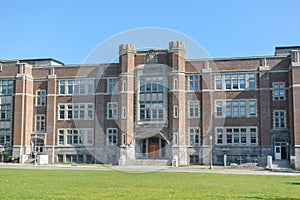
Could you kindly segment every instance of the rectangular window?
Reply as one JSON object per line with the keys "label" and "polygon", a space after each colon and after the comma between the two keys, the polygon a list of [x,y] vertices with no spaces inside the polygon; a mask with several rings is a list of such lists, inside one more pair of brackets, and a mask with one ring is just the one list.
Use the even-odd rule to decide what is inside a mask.
{"label": "rectangular window", "polygon": [[111,94],[119,92],[118,91],[118,79],[116,78],[111,78],[109,79],[108,80],[108,85],[107,92]]}
{"label": "rectangular window", "polygon": [[[58,132],[58,144],[61,145],[91,145],[93,142],[93,130],[91,129],[66,129],[68,130],[63,129],[59,129]],[[66,141],[65,139],[66,137]]]}
{"label": "rectangular window", "polygon": [[200,114],[200,110],[199,110],[200,108],[199,101],[190,101],[189,104],[189,118],[199,118]]}
{"label": "rectangular window", "polygon": [[217,139],[217,144],[222,144],[223,142],[223,138],[225,138],[226,144],[233,145],[256,145],[257,143],[257,128],[247,127],[242,127],[244,128],[235,127],[231,128],[225,127],[227,128],[218,128],[216,129]]}
{"label": "rectangular window", "polygon": [[94,91],[94,81],[91,79],[83,79],[79,80],[75,79],[68,79],[66,80],[59,80],[59,94],[63,95],[64,94],[69,94],[67,95],[74,94],[92,94]]}
{"label": "rectangular window", "polygon": [[273,114],[273,125],[274,129],[282,129],[286,128],[286,112],[282,110],[276,110],[278,111],[274,111]]}
{"label": "rectangular window", "polygon": [[256,101],[254,100],[250,100],[249,103],[249,115],[252,116],[256,116]]}
{"label": "rectangular window", "polygon": [[216,116],[218,117],[222,117],[223,115],[223,108],[222,101],[216,101]]}
{"label": "rectangular window", "polygon": [[174,106],[173,113],[174,111],[173,115],[174,113],[174,118],[178,118],[178,106]]}
{"label": "rectangular window", "polygon": [[0,129],[0,145],[10,145],[11,143],[11,130],[9,129]]}
{"label": "rectangular window", "polygon": [[255,87],[255,80],[256,82],[255,75],[252,73],[248,73],[250,74],[244,73],[236,73],[232,74],[221,74],[215,75],[215,89],[219,90],[223,89],[223,81],[225,84],[225,89],[228,90],[242,90],[246,89],[247,86],[246,86],[248,83],[248,88],[250,88],[254,89]]}
{"label": "rectangular window", "polygon": [[123,92],[127,91],[127,81],[125,79],[122,84],[122,90]]}
{"label": "rectangular window", "polygon": [[[226,104],[226,117],[246,117],[246,101],[244,100],[237,100],[233,101],[226,101],[225,106]],[[249,106],[251,111],[250,112],[250,116],[255,116],[256,114],[256,101],[251,101],[250,99],[250,104]]]}
{"label": "rectangular window", "polygon": [[117,145],[118,143],[118,130],[113,128],[108,128],[107,131],[107,144]]}
{"label": "rectangular window", "polygon": [[46,91],[44,90],[38,90],[36,93],[36,105],[39,106],[45,106],[46,102]]}
{"label": "rectangular window", "polygon": [[222,144],[223,142],[223,129],[217,129],[217,144]]}
{"label": "rectangular window", "polygon": [[173,88],[173,90],[178,90],[178,79],[174,79]]}
{"label": "rectangular window", "polygon": [[[4,121],[11,120],[12,116],[12,105],[10,104],[0,104],[0,118],[1,122],[2,120]],[[0,102],[1,103],[7,103],[5,102]]]}
{"label": "rectangular window", "polygon": [[199,128],[191,128],[189,129],[190,141],[190,145],[199,145],[200,143],[200,141]]}
{"label": "rectangular window", "polygon": [[111,103],[107,103],[107,119],[117,119],[118,117],[118,103],[114,102],[109,102]]}
{"label": "rectangular window", "polygon": [[189,87],[188,87],[190,91],[198,91],[199,89],[199,76],[197,75],[189,75],[188,78]]}
{"label": "rectangular window", "polygon": [[257,144],[257,129],[255,128],[250,128],[250,143],[253,144]]}
{"label": "rectangular window", "polygon": [[122,109],[122,119],[126,119],[127,115],[127,109],[128,108],[124,107]]}
{"label": "rectangular window", "polygon": [[285,98],[285,84],[283,83],[273,83],[273,100],[284,100]]}
{"label": "rectangular window", "polygon": [[81,103],[79,104],[59,104],[58,107],[58,119],[61,120],[88,120],[93,119],[94,112],[94,108],[93,104],[87,103]]}
{"label": "rectangular window", "polygon": [[175,133],[174,136],[174,144],[177,145],[178,145],[178,133]]}
{"label": "rectangular window", "polygon": [[36,115],[36,122],[35,120],[36,127],[35,125],[36,129],[34,130],[39,131],[45,131],[45,115]]}
{"label": "rectangular window", "polygon": [[7,95],[11,95],[13,91],[13,81],[11,80],[0,80],[0,92],[1,92],[0,94]]}
{"label": "rectangular window", "polygon": [[215,75],[215,87],[217,90],[221,90],[222,88],[222,75]]}

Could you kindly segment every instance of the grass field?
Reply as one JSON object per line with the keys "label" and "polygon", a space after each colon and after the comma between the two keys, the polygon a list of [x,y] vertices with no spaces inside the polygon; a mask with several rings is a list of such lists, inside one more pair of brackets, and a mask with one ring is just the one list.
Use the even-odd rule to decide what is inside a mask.
{"label": "grass field", "polygon": [[267,200],[272,199],[289,200],[300,199],[300,177],[261,176],[247,175],[228,175],[212,174],[190,173],[167,173],[163,172],[141,173],[130,173],[114,171],[100,171],[44,170],[0,169],[0,200],[9,199],[62,199],[83,199],[81,200],[91,199],[181,199],[263,199]]}

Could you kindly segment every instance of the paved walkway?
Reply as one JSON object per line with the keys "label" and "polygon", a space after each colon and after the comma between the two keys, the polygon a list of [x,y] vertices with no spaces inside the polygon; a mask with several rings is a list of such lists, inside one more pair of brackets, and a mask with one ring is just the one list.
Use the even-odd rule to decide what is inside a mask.
{"label": "paved walkway", "polygon": [[28,169],[51,170],[100,170],[121,171],[127,173],[138,173],[161,172],[173,172],[192,173],[196,173],[219,174],[224,174],[247,175],[261,175],[284,176],[300,176],[300,171],[286,172],[274,172],[257,168],[258,169],[236,169],[226,168],[208,169],[201,166],[197,166],[177,167],[178,168],[167,166],[111,166],[93,165],[89,166],[71,165],[40,165],[39,166],[29,165],[14,164],[0,163],[0,168],[21,169]]}

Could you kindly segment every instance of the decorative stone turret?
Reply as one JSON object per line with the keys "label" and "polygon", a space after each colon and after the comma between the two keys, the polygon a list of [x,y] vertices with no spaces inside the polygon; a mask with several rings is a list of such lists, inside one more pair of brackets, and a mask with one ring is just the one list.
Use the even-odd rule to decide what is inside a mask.
{"label": "decorative stone turret", "polygon": [[132,44],[120,44],[119,47],[119,56],[120,56],[130,53],[135,53],[135,46]]}
{"label": "decorative stone turret", "polygon": [[169,54],[170,52],[169,59],[169,63],[173,70],[180,71],[182,72],[185,71],[185,43],[181,41],[171,41],[169,44]]}
{"label": "decorative stone turret", "polygon": [[171,41],[169,44],[169,52],[177,52],[181,51],[185,52],[185,43],[182,41]]}

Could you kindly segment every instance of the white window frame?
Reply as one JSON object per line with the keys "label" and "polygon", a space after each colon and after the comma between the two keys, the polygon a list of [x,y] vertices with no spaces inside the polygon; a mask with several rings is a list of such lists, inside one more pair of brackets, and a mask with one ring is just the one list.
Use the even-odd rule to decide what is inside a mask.
{"label": "white window frame", "polygon": [[[58,104],[58,120],[93,120],[94,118],[94,104],[92,103],[75,103],[73,104]],[[60,116],[63,115],[63,117]]]}
{"label": "white window frame", "polygon": [[[200,87],[200,83],[199,79],[200,81],[199,75],[195,74],[191,74],[189,75],[188,76],[188,90],[191,91],[199,91]],[[194,78],[191,78],[192,77]]]}
{"label": "white window frame", "polygon": [[107,93],[110,94],[114,94],[118,93],[118,78],[108,78],[107,81]]}
{"label": "white window frame", "polygon": [[[285,96],[285,83],[283,82],[274,82],[273,85],[273,101],[284,101],[286,99]],[[283,95],[282,97],[282,93],[283,91]]]}
{"label": "white window frame", "polygon": [[[116,102],[108,102],[107,105],[107,119],[110,120],[114,119],[118,119],[118,103]],[[110,113],[111,111],[111,115],[110,117]]]}
{"label": "white window frame", "polygon": [[36,93],[36,106],[45,106],[46,104],[46,90],[37,90]]}
{"label": "white window frame", "polygon": [[[188,114],[189,118],[199,118],[200,116],[200,101],[198,100],[190,100],[188,103]],[[196,105],[191,105],[194,104]],[[192,109],[192,113],[191,111]],[[197,112],[197,116],[196,114]]]}
{"label": "white window frame", "polygon": [[[58,129],[57,131],[58,135],[57,140],[57,144],[60,146],[92,146],[94,141],[94,133],[93,129],[89,128],[84,128],[86,129]],[[75,144],[74,141],[77,141]]]}
{"label": "white window frame", "polygon": [[[223,102],[225,101],[220,100],[216,100],[215,103],[215,117],[219,118],[223,117],[224,113],[223,115],[224,111],[223,106],[224,108]],[[221,111],[220,112],[217,110],[221,109]],[[221,115],[217,114],[220,113],[221,113]]]}
{"label": "white window frame", "polygon": [[[252,72],[239,72],[237,73],[229,73],[215,74],[214,76],[215,90],[225,90],[230,91],[252,89],[256,89],[256,74]],[[227,84],[225,83],[228,81],[230,81],[230,88],[227,88]],[[253,81],[254,84],[253,87],[250,87]],[[237,84],[237,85],[235,84],[236,82]],[[244,85],[243,83],[244,81]]]}
{"label": "white window frame", "polygon": [[[254,146],[258,145],[258,131],[257,127],[249,126],[243,126],[233,127],[229,126],[231,127],[215,127],[216,143],[216,145],[220,145],[239,146]],[[252,142],[253,137],[255,139],[255,143]],[[222,143],[217,139],[221,139]],[[232,142],[228,143],[229,139]]]}
{"label": "white window frame", "polygon": [[106,130],[107,136],[107,145],[118,145],[118,129],[116,128],[107,128],[107,132]]}
{"label": "white window frame", "polygon": [[200,132],[200,128],[196,127],[190,127],[189,130],[189,145],[193,146],[197,146],[201,144]]}
{"label": "white window frame", "polygon": [[178,133],[174,133],[173,144],[175,145],[179,145],[179,137]]}
{"label": "white window frame", "polygon": [[179,112],[178,106],[174,106],[173,109],[173,116],[174,118],[178,118]]}
{"label": "white window frame", "polygon": [[[61,95],[78,95],[93,94],[94,92],[94,80],[92,79],[62,79],[58,80],[59,89],[58,94]],[[73,88],[70,90],[68,89]],[[64,90],[61,89],[64,88]],[[64,91],[63,93],[61,92]]]}
{"label": "white window frame", "polygon": [[122,85],[122,91],[125,92],[127,91],[127,81],[125,80],[123,80]]}
{"label": "white window frame", "polygon": [[[286,129],[287,126],[286,121],[286,111],[284,110],[274,110],[273,113],[273,129]],[[278,119],[278,127],[276,124],[276,122],[277,124],[276,119]],[[282,128],[281,124],[282,122],[284,126]],[[283,116],[280,115],[283,113]],[[277,113],[278,115],[275,114]]]}
{"label": "white window frame", "polygon": [[45,115],[43,114],[39,114],[35,116],[35,131],[38,132],[45,132],[46,128],[46,122]]}
{"label": "white window frame", "polygon": [[122,107],[122,119],[126,119],[127,117],[127,107]]}
{"label": "white window frame", "polygon": [[178,80],[176,77],[173,81],[173,90],[176,91],[179,89],[178,86]]}

